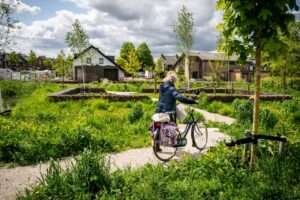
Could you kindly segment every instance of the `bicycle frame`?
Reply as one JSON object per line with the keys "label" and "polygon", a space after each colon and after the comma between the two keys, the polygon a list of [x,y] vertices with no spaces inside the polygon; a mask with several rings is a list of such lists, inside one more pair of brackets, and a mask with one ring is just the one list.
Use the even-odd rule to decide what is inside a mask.
{"label": "bicycle frame", "polygon": [[196,124],[196,123],[195,119],[193,115],[193,111],[194,110],[190,109],[189,118],[187,124],[187,126],[186,126],[184,131],[177,136],[180,138],[186,138],[187,135],[191,127],[195,124]]}

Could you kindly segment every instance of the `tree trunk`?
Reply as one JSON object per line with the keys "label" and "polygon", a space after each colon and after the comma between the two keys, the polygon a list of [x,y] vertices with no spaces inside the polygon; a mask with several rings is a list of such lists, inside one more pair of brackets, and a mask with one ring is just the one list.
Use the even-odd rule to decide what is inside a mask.
{"label": "tree trunk", "polygon": [[154,78],[154,94],[156,94],[157,90],[157,80],[156,73],[155,71]]}
{"label": "tree trunk", "polygon": [[[254,105],[253,122],[252,131],[254,135],[258,135],[259,121],[259,111],[260,93],[260,87],[261,69],[261,42],[259,38],[256,45],[256,67],[255,78],[256,76],[255,84],[255,88]],[[251,147],[251,153],[250,164],[250,168],[252,168],[256,158],[256,154],[257,144],[255,144],[253,143]]]}
{"label": "tree trunk", "polygon": [[82,67],[82,76],[83,86],[83,90],[84,92],[82,93],[85,93],[85,72],[83,64],[81,67]]}
{"label": "tree trunk", "polygon": [[283,73],[283,99],[285,99],[285,95],[286,83],[286,76],[285,69],[282,70],[284,70]]}
{"label": "tree trunk", "polygon": [[189,57],[187,53],[185,55],[185,77],[187,81],[188,85],[188,91],[190,88],[190,80],[189,65]]}

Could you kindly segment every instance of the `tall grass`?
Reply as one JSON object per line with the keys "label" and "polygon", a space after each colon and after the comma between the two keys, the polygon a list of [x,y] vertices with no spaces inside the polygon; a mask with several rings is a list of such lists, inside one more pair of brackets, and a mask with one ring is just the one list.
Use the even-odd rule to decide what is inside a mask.
{"label": "tall grass", "polygon": [[196,159],[185,158],[182,162],[172,162],[167,165],[160,164],[155,166],[149,164],[137,170],[120,170],[112,173],[108,173],[109,167],[104,164],[103,157],[97,161],[95,155],[85,152],[82,157],[74,167],[64,172],[59,168],[57,164],[53,164],[47,174],[42,180],[41,184],[29,190],[24,194],[20,195],[18,199],[107,199],[151,199],[155,200],[160,199],[270,199],[297,199],[300,195],[300,178],[298,174],[300,167],[298,160],[300,159],[300,142],[294,141],[288,145],[284,156],[280,159],[267,152],[260,154],[258,161],[252,170],[249,169],[241,157],[242,151],[237,147],[229,149],[222,145],[211,149],[204,157]]}
{"label": "tall grass", "polygon": [[150,121],[150,117],[155,109],[155,103],[148,101],[139,103],[143,115],[136,119],[133,124],[127,117],[133,112],[134,102],[110,102],[106,100],[97,99],[73,102],[69,101],[55,103],[49,101],[47,96],[53,92],[59,90],[59,86],[47,84],[39,87],[32,92],[30,96],[26,97],[18,104],[14,108],[11,116],[5,117],[0,117],[0,162],[15,162],[23,165],[45,160],[51,158],[58,158],[77,154],[85,148],[89,146],[93,149],[105,152],[111,152],[125,150],[129,148],[143,147],[150,144],[149,135],[147,131]]}

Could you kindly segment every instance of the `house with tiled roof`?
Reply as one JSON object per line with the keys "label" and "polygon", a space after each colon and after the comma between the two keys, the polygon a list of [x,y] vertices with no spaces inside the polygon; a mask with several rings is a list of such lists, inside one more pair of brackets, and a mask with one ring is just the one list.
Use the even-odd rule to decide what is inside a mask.
{"label": "house with tiled roof", "polygon": [[[234,55],[229,58],[226,58],[224,53],[197,52],[190,52],[190,77],[194,79],[204,80],[206,76],[212,73],[212,69],[216,64],[221,62],[224,66],[222,71],[218,72],[219,76],[225,81],[234,81],[240,79],[244,79],[248,81],[253,81],[254,77],[255,68],[253,59],[247,59],[246,64],[242,65],[238,64],[238,56]],[[177,56],[179,55],[171,56],[164,56],[163,53],[161,57],[163,66],[165,70],[173,70],[177,71],[181,66],[184,70],[184,61],[183,56]],[[268,73],[268,70],[264,69],[262,71],[262,77]]]}
{"label": "house with tiled roof", "polygon": [[122,80],[124,78],[125,74],[124,70],[120,66],[116,64],[114,60],[114,56],[108,56],[103,53],[97,48],[91,45],[79,54],[74,55],[73,67],[73,79],[79,81],[85,80],[86,82],[97,81],[105,78],[114,81]]}

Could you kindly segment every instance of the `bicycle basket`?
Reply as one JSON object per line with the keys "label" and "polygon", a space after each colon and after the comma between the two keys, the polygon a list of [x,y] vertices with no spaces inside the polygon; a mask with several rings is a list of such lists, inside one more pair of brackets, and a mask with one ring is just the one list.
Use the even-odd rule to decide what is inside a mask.
{"label": "bicycle basket", "polygon": [[176,108],[176,117],[181,121],[182,121],[186,118],[187,114],[185,111],[183,106],[179,105],[177,105]]}

